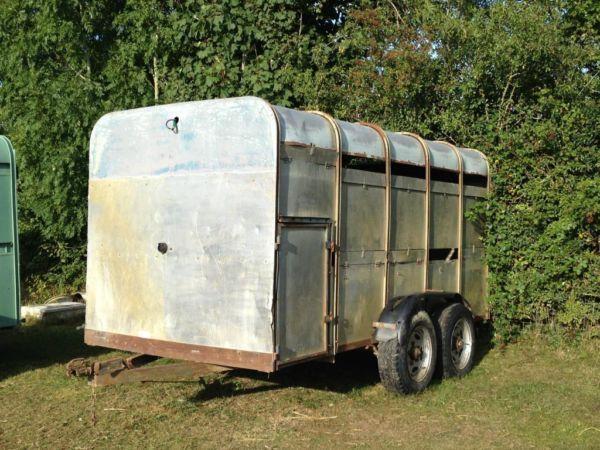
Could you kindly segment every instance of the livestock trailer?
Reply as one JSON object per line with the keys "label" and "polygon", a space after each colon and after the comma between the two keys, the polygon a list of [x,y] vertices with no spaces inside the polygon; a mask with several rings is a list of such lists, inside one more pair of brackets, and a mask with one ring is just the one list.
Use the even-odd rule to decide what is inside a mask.
{"label": "livestock trailer", "polygon": [[164,105],[111,113],[101,118],[93,129],[90,146],[86,343],[164,357],[267,372],[312,359],[333,360],[338,353],[367,346],[377,351],[382,382],[390,390],[413,392],[426,388],[436,365],[447,375],[461,375],[471,369],[475,337],[472,318],[489,316],[485,300],[486,276],[479,226],[466,220],[465,213],[486,196],[489,172],[486,158],[478,151],[425,140],[414,134],[383,131],[378,125],[340,121],[320,112],[304,112],[272,105],[259,98],[245,97]]}
{"label": "livestock trailer", "polygon": [[16,190],[16,167],[14,150],[8,138],[0,135],[0,328],[12,327],[19,324],[20,314],[20,299],[19,265],[18,244],[17,211]]}

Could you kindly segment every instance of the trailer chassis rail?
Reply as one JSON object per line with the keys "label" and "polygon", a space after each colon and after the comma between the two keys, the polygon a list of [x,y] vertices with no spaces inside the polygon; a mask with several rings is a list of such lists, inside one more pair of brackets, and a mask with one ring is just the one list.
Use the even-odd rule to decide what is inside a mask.
{"label": "trailer chassis rail", "polygon": [[102,361],[93,361],[83,358],[75,358],[66,365],[66,373],[68,377],[87,377],[91,385],[96,387],[138,382],[164,382],[196,380],[211,374],[228,372],[233,368],[209,364],[193,362],[179,362],[145,367],[146,365],[159,359],[161,357],[145,354],[139,354],[124,358],[115,358]]}

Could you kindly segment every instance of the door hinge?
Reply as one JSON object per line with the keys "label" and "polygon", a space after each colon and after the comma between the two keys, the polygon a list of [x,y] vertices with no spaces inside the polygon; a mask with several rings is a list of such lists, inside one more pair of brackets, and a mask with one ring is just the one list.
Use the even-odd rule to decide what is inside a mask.
{"label": "door hinge", "polygon": [[324,316],[324,322],[328,324],[331,323],[333,324],[337,324],[338,320],[338,318],[333,316],[333,314],[328,314]]}
{"label": "door hinge", "polygon": [[333,240],[327,240],[325,244],[325,245],[328,250],[332,252],[336,252],[338,249],[338,247]]}

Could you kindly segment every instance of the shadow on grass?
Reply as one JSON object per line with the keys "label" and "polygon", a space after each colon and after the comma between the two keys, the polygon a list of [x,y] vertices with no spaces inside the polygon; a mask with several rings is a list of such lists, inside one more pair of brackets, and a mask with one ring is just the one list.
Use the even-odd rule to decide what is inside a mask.
{"label": "shadow on grass", "polygon": [[84,344],[83,339],[83,330],[77,330],[75,325],[52,326],[38,325],[31,325],[8,330],[0,330],[0,381],[30,370],[46,367],[57,364],[65,364],[73,358],[82,357],[93,357],[110,352],[110,350],[98,347],[91,347]]}
{"label": "shadow on grass", "polygon": [[[256,372],[241,370],[236,370],[225,376],[216,379],[204,385],[190,400],[199,402],[225,396],[237,396],[292,387],[299,387],[341,393],[346,393],[356,389],[374,385],[380,382],[376,358],[371,351],[363,350],[356,350],[337,355],[335,364],[317,361],[304,363],[289,367],[270,375]],[[493,330],[490,325],[480,325],[477,330],[477,347],[474,360],[474,368],[477,367],[493,346],[492,342]],[[240,387],[234,377],[238,377],[260,381],[267,381],[272,383],[249,387]],[[437,376],[432,380],[432,386],[441,383],[441,377]]]}
{"label": "shadow on grass", "polygon": [[[280,389],[291,387],[300,387],[342,393],[377,384],[379,379],[376,359],[372,352],[363,350],[356,350],[338,355],[334,364],[326,362],[316,361],[303,363],[285,368],[273,374],[266,374],[258,372],[239,370],[232,371],[229,375],[215,380],[204,385],[191,400],[199,402],[225,396],[235,396]],[[239,384],[233,379],[237,377],[272,383],[245,388],[239,388]]]}
{"label": "shadow on grass", "polygon": [[[234,370],[227,376],[218,378],[205,384],[191,400],[196,401],[205,401],[216,397],[242,395],[291,387],[300,387],[342,393],[377,384],[379,380],[376,357],[369,351],[356,350],[338,355],[335,364],[316,361],[299,364],[269,375],[264,373],[242,370]],[[0,330],[0,381],[27,371],[59,364],[65,364],[75,357],[96,358],[112,351],[104,348],[86,346],[83,341],[83,330],[77,330],[75,326],[54,326],[34,325],[8,330]],[[493,331],[491,326],[478,328],[478,345],[475,357],[475,367],[479,364],[492,347],[491,338]],[[261,382],[269,382],[252,387],[240,388],[234,377],[240,377]],[[433,379],[433,384],[440,383],[439,379]]]}
{"label": "shadow on grass", "polygon": [[477,325],[476,330],[477,348],[475,353],[474,362],[474,368],[478,366],[484,358],[494,346],[493,342],[494,330],[492,322],[485,322]]}

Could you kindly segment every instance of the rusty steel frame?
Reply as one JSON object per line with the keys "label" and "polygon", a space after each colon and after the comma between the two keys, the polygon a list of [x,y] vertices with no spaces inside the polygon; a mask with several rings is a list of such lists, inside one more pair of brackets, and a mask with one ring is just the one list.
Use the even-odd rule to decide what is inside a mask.
{"label": "rusty steel frame", "polygon": [[423,291],[429,291],[429,261],[430,239],[430,224],[431,216],[430,212],[431,206],[431,173],[430,150],[427,142],[417,134],[409,132],[400,132],[399,134],[411,137],[419,143],[424,155],[425,163],[425,182],[426,186],[425,191],[425,201],[424,242],[424,259],[423,263],[424,267],[423,284]]}
{"label": "rusty steel frame", "polygon": [[459,181],[458,185],[459,193],[458,230],[458,253],[457,257],[458,261],[457,268],[457,292],[462,295],[463,289],[462,283],[463,277],[463,250],[464,228],[464,176],[463,159],[458,149],[454,145],[444,141],[434,141],[449,146],[457,157],[459,172]]}
{"label": "rusty steel frame", "polygon": [[223,366],[250,369],[266,372],[275,372],[275,353],[264,353],[188,344],[139,337],[86,329],[84,335],[85,344],[99,346],[157,356]]}
{"label": "rusty steel frame", "polygon": [[339,347],[339,352],[341,353],[342,352],[349,351],[361,348],[365,348],[369,347],[373,345],[372,339],[366,339],[364,340],[356,341],[344,344]]}
{"label": "rusty steel frame", "polygon": [[117,358],[101,361],[90,361],[83,358],[77,358],[67,363],[67,377],[87,377],[93,387],[98,387],[137,382],[150,382],[181,381],[198,379],[211,374],[227,372],[233,368],[187,361],[179,363],[172,363],[148,367],[144,366],[161,358],[157,356],[143,354],[139,354],[126,358]]}
{"label": "rusty steel frame", "polygon": [[385,131],[378,125],[367,122],[359,122],[358,124],[371,128],[377,132],[383,143],[385,163],[385,213],[384,217],[386,229],[385,234],[384,251],[385,249],[385,267],[383,280],[382,309],[386,306],[388,298],[389,289],[388,282],[388,277],[390,266],[390,250],[391,228],[391,168],[390,145],[389,139]]}

